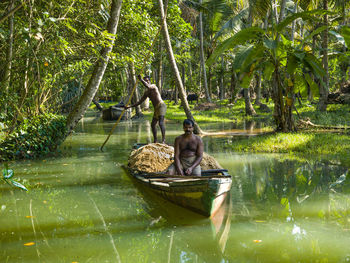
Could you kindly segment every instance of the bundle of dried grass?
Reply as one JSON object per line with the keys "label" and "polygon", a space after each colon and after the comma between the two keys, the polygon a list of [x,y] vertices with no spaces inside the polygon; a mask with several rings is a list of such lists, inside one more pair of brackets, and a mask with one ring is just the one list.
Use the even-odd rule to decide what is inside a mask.
{"label": "bundle of dried grass", "polygon": [[[132,168],[140,171],[149,172],[163,172],[173,163],[174,147],[163,144],[157,143],[152,143],[139,148],[132,152],[129,158],[128,166]],[[218,162],[211,156],[205,153],[204,152],[203,157],[200,165],[201,165],[202,170],[215,169],[222,169]]]}
{"label": "bundle of dried grass", "polygon": [[142,171],[149,172],[161,172],[165,170],[172,162],[174,154],[174,148],[165,144],[155,143],[151,143],[137,149],[132,152],[129,158],[128,166],[135,169]]}

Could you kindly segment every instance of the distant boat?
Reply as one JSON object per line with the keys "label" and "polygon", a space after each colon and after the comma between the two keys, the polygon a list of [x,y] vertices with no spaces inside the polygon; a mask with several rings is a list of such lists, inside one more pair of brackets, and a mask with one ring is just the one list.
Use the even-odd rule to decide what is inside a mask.
{"label": "distant boat", "polygon": [[202,176],[172,176],[164,174],[143,172],[126,166],[122,166],[135,181],[137,183],[144,186],[160,196],[178,205],[207,217],[211,217],[215,215],[224,202],[226,195],[224,194],[230,191],[232,182],[232,178],[227,169],[222,169],[202,170]]}
{"label": "distant boat", "polygon": [[[102,119],[105,120],[117,120],[123,111],[125,109],[122,107],[118,107],[119,104],[115,106],[111,106],[108,108],[103,110],[102,113]],[[129,120],[131,117],[131,109],[127,109],[124,113],[121,120]]]}

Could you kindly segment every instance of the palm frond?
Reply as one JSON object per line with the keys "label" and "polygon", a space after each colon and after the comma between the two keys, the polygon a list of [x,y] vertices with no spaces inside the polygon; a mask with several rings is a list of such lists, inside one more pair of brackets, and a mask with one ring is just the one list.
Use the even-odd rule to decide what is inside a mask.
{"label": "palm frond", "polygon": [[248,8],[246,8],[242,10],[237,14],[229,19],[221,28],[216,34],[214,38],[217,38],[224,35],[228,33],[236,33],[242,29],[243,27],[244,29],[244,23],[242,19],[248,17]]}
{"label": "palm frond", "polygon": [[252,5],[252,9],[253,15],[261,20],[265,18],[266,15],[271,8],[271,1],[269,0],[250,0],[250,5]]}
{"label": "palm frond", "polygon": [[308,8],[311,4],[313,1],[314,0],[300,0],[299,3],[300,7],[305,11],[306,10],[308,10]]}
{"label": "palm frond", "polygon": [[308,21],[317,22],[321,20],[323,15],[327,13],[332,14],[334,14],[332,12],[321,10],[314,10],[312,11],[306,11],[299,13],[292,14],[286,17],[282,22],[277,25],[277,31],[280,32],[287,26],[291,23],[296,19],[301,18],[306,21]]}
{"label": "palm frond", "polygon": [[252,27],[241,30],[233,36],[227,39],[218,46],[214,51],[207,61],[207,65],[212,65],[210,64],[214,63],[218,56],[219,56],[225,51],[238,45],[242,45],[246,43],[247,41],[255,39],[260,35],[265,33],[266,32],[262,29],[258,27]]}
{"label": "palm frond", "polygon": [[340,32],[342,36],[343,37],[346,44],[349,49],[350,47],[350,27],[348,26],[344,26],[341,28],[341,32]]}

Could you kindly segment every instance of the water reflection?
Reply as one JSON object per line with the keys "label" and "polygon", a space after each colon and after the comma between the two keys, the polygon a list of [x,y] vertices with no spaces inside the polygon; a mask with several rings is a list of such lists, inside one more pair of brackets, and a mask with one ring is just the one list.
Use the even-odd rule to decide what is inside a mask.
{"label": "water reflection", "polygon": [[158,227],[166,232],[170,231],[169,238],[168,258],[173,262],[223,262],[226,243],[229,233],[231,221],[231,197],[230,193],[225,193],[223,204],[215,215],[209,219],[204,217],[189,210],[176,205],[166,200],[161,198],[147,188],[132,179],[134,185],[138,190],[140,195],[145,203],[143,203],[143,211],[153,218],[150,223],[150,227]]}
{"label": "water reflection", "polygon": [[[342,183],[338,180],[342,175],[347,174],[347,168],[325,162],[313,161],[301,162],[293,160],[274,158],[267,159],[263,161],[251,155],[244,164],[238,164],[235,171],[241,171],[235,174],[232,192],[233,208],[235,219],[232,225],[228,244],[230,260],[245,259],[249,258],[258,261],[264,261],[268,255],[270,262],[292,261],[301,262],[317,262],[321,260],[327,260],[327,262],[338,262],[347,259],[349,251],[344,242],[349,238],[348,227],[349,215],[349,186],[345,179]],[[237,250],[241,252],[237,254]]]}
{"label": "water reflection", "polygon": [[[23,161],[10,164],[17,177],[30,188],[28,194],[0,183],[0,262],[347,262],[350,258],[350,250],[347,245],[350,237],[350,192],[348,167],[343,167],[334,160],[310,156],[307,160],[290,159],[283,155],[244,155],[225,151],[224,147],[229,139],[208,137],[203,138],[206,151],[214,156],[233,176],[233,185],[226,205],[213,219],[207,219],[162,199],[147,196],[137,188],[120,167],[126,163],[131,144],[147,142],[152,137],[146,122],[122,122],[111,137],[103,153],[98,150],[114,123],[102,123],[92,117],[87,117],[79,130],[69,138],[61,148],[61,156],[33,161]],[[169,123],[167,125],[167,141],[172,142],[182,131],[177,123]],[[219,124],[217,129],[228,129],[229,124]],[[215,129],[214,124],[208,124],[207,129]]]}

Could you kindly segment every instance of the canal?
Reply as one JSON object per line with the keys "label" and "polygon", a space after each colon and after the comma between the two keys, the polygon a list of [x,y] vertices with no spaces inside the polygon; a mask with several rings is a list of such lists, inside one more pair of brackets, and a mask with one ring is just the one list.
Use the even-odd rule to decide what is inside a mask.
{"label": "canal", "polygon": [[[29,160],[10,163],[10,168],[14,170],[16,179],[29,188],[27,192],[0,183],[0,262],[209,262],[350,262],[350,251],[348,243],[350,236],[350,186],[347,175],[349,167],[341,167],[337,161],[318,156],[310,156],[302,158],[286,155],[258,154],[243,154],[230,151],[227,146],[232,140],[261,132],[259,128],[249,126],[238,129],[234,124],[207,124],[200,127],[208,131],[231,131],[238,135],[203,137],[205,151],[215,157],[224,168],[228,169],[233,178],[233,185],[225,204],[214,218],[208,219],[137,189],[121,166],[126,163],[133,144],[150,142],[152,138],[149,121],[123,122],[119,124],[102,152],[99,149],[114,123],[101,121],[99,117],[86,115],[76,130],[64,143],[55,156],[37,160]],[[167,126],[167,143],[172,144],[175,137],[182,133],[182,124],[168,121]]]}

